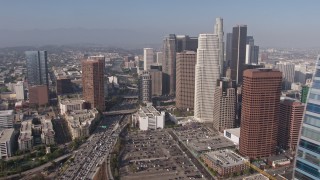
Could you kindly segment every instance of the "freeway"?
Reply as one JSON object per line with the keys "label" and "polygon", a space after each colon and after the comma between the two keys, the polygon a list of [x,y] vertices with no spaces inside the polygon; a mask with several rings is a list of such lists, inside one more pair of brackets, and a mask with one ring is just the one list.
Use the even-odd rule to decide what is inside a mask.
{"label": "freeway", "polygon": [[115,111],[103,112],[103,114],[107,116],[122,115],[131,114],[136,112],[138,110],[136,109],[130,109],[128,110],[121,110]]}

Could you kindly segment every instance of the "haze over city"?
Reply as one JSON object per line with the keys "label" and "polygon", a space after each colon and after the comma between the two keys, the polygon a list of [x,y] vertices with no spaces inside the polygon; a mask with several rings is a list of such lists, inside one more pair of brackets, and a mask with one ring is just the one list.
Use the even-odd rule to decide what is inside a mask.
{"label": "haze over city", "polygon": [[223,17],[225,33],[230,32],[234,24],[248,24],[248,33],[256,38],[256,42],[262,47],[284,47],[288,48],[295,47],[303,48],[318,47],[318,40],[320,25],[317,21],[317,17],[320,17],[320,13],[318,9],[320,2],[315,0],[303,1],[293,0],[278,1],[274,0],[262,1],[251,0],[241,1],[216,1],[208,0],[200,1],[182,0],[174,1],[166,0],[150,2],[146,0],[132,1],[107,1],[101,0],[87,1],[83,0],[71,1],[58,0],[52,1],[32,0],[15,2],[17,1],[2,0],[0,8],[0,47],[78,44],[94,44],[130,48],[148,46],[159,46],[164,36],[171,33],[197,36],[201,33],[208,33],[213,32],[213,25],[215,17]]}

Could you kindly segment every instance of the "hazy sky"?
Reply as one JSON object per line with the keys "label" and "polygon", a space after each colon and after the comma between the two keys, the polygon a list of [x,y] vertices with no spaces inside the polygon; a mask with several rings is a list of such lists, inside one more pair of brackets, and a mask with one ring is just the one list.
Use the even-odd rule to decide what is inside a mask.
{"label": "hazy sky", "polygon": [[224,32],[231,32],[233,24],[248,24],[248,35],[253,35],[257,44],[263,47],[319,47],[320,21],[320,0],[314,0],[125,0],[47,0],[0,0],[0,46],[45,44],[74,43],[81,43],[120,44],[142,44],[161,43],[163,36],[170,33],[185,34],[196,36],[200,33],[212,33],[215,17],[222,17],[224,21]]}

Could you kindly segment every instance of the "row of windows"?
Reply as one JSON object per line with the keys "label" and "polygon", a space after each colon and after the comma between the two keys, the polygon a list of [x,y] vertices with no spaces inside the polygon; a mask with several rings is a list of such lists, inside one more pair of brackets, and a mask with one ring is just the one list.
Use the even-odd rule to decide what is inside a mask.
{"label": "row of windows", "polygon": [[313,140],[318,141],[320,142],[320,133],[317,131],[309,128],[303,127],[302,131],[302,135]]}
{"label": "row of windows", "polygon": [[298,160],[297,159],[296,166],[297,168],[302,170],[316,177],[320,178],[320,172],[315,168],[302,162]]}
{"label": "row of windows", "polygon": [[320,146],[311,142],[309,142],[303,139],[301,139],[299,145],[301,147],[309,150],[318,154],[320,154]]}
{"label": "row of windows", "polygon": [[316,94],[315,94],[311,92],[309,96],[310,99],[319,100],[320,100],[320,95]]}
{"label": "row of windows", "polygon": [[320,118],[318,117],[313,116],[306,114],[305,117],[304,123],[308,124],[313,126],[320,127]]}
{"label": "row of windows", "polygon": [[312,104],[313,103],[308,103],[306,108],[308,112],[309,111],[315,113],[320,114],[320,105]]}
{"label": "row of windows", "polygon": [[312,86],[312,87],[316,89],[320,89],[320,80],[314,80]]}

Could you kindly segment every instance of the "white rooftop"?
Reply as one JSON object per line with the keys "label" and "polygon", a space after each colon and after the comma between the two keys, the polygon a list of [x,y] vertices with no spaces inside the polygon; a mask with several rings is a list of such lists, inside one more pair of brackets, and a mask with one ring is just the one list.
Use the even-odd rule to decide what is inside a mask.
{"label": "white rooftop", "polygon": [[13,114],[13,110],[2,110],[4,111],[0,111],[0,116],[9,116]]}
{"label": "white rooftop", "polygon": [[10,141],[10,139],[14,131],[14,129],[12,128],[8,128],[10,129],[5,129],[0,131],[0,143],[2,143]]}

